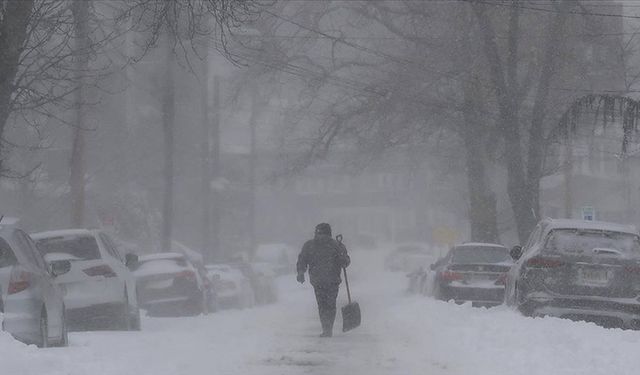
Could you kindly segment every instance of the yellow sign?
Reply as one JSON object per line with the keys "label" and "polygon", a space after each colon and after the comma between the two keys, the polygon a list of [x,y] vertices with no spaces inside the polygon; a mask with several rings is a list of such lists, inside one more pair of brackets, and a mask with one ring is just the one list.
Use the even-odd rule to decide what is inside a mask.
{"label": "yellow sign", "polygon": [[432,237],[436,242],[437,244],[451,246],[457,242],[458,235],[457,231],[451,228],[447,227],[439,227],[434,229],[433,228]]}

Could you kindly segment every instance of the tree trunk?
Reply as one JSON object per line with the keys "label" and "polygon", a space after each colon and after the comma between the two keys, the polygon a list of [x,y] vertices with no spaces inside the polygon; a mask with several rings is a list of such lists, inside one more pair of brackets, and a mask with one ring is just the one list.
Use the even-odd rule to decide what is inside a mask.
{"label": "tree trunk", "polygon": [[163,253],[171,251],[173,208],[174,159],[174,132],[175,110],[175,86],[173,74],[174,62],[174,54],[173,49],[175,38],[171,29],[167,27],[166,43],[165,47],[166,51],[165,62],[164,86],[162,89],[162,120],[164,144],[163,202],[162,219],[162,235],[161,244]]}
{"label": "tree trunk", "polygon": [[202,218],[202,255],[209,261],[211,261],[211,201],[212,197],[211,190],[212,176],[211,153],[211,124],[209,116],[209,60],[207,51],[205,58],[203,71],[201,111],[202,110],[201,148],[202,178],[201,182]]}
{"label": "tree trunk", "polygon": [[86,114],[83,102],[86,92],[84,82],[84,76],[88,69],[89,56],[88,51],[90,44],[88,32],[89,1],[74,1],[72,7],[72,11],[74,19],[75,39],[75,75],[76,87],[74,95],[75,116],[73,133],[73,140],[70,170],[71,218],[71,223],[73,227],[84,227],[85,198],[85,176],[86,172],[85,145]]}
{"label": "tree trunk", "polygon": [[250,248],[253,255],[257,248],[256,231],[256,181],[257,159],[257,123],[259,111],[258,98],[258,93],[256,89],[254,89],[251,94],[251,115],[249,120],[250,132],[250,156],[249,175],[250,197],[248,221],[249,221],[249,230]]}
{"label": "tree trunk", "polygon": [[[462,83],[463,105],[463,122],[457,129],[465,147],[465,152],[469,206],[468,216],[472,241],[499,243],[499,234],[497,224],[497,217],[496,198],[487,180],[485,164],[486,160],[485,140],[486,128],[485,120],[481,114],[485,108],[480,83],[471,79],[466,82]],[[456,18],[459,23],[458,27],[462,48],[453,55],[457,70],[468,72],[475,75],[479,74],[472,55],[472,51],[475,40],[471,26],[471,17],[466,8],[460,8]]]}
{"label": "tree trunk", "polygon": [[4,149],[5,143],[2,141],[6,124],[9,117],[12,111],[11,105],[12,95],[15,89],[14,84],[21,55],[27,39],[27,31],[29,27],[29,20],[34,4],[34,0],[25,0],[23,1],[11,1],[6,3],[2,12],[3,16],[0,21],[0,136],[0,175],[4,172],[6,168],[4,164],[5,153]]}
{"label": "tree trunk", "polygon": [[529,145],[527,156],[519,118],[522,95],[525,89],[518,82],[518,41],[520,37],[519,22],[519,9],[515,0],[511,8],[508,32],[508,53],[505,67],[500,55],[493,26],[483,4],[472,4],[484,41],[484,48],[498,103],[499,112],[498,127],[505,141],[505,157],[507,165],[507,189],[515,219],[519,240],[525,242],[539,217],[539,183],[541,175],[544,147],[543,126],[555,60],[555,49],[559,48],[558,43],[570,3],[563,0],[553,19],[546,42],[541,74],[538,83],[530,127],[528,127]]}
{"label": "tree trunk", "polygon": [[[551,83],[554,76],[558,50],[561,48],[561,40],[565,23],[570,5],[567,0],[562,0],[559,5],[559,8],[546,37],[544,55],[540,77],[532,111],[532,117],[531,124],[529,128],[529,141],[527,175],[527,187],[530,191],[530,201],[531,209],[535,216],[539,216],[540,203],[539,200],[540,189],[539,184],[542,177],[542,172],[544,153],[546,146],[544,138],[544,122],[548,106],[548,100]],[[532,225],[529,229],[533,229]]]}

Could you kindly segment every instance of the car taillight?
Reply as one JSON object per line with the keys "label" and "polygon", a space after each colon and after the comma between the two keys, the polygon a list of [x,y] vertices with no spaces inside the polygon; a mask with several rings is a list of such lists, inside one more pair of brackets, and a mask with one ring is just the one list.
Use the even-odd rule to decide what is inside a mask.
{"label": "car taillight", "polygon": [[497,279],[495,282],[495,285],[506,285],[506,281],[507,275],[506,273],[502,273]]}
{"label": "car taillight", "polygon": [[109,278],[111,277],[115,277],[117,276],[113,270],[107,265],[99,265],[101,266],[96,266],[85,269],[83,269],[83,272],[89,276],[93,277],[97,276],[101,276]]}
{"label": "car taillight", "polygon": [[185,270],[176,274],[175,278],[182,278],[191,280],[195,280],[196,276],[194,272],[190,270]]}
{"label": "car taillight", "polygon": [[25,290],[30,287],[31,281],[31,277],[29,273],[24,271],[18,271],[20,272],[12,273],[10,279],[8,289],[8,294],[13,294],[18,293]]}
{"label": "car taillight", "polygon": [[557,268],[563,266],[565,263],[558,259],[541,257],[535,257],[528,260],[525,265],[529,268]]}
{"label": "car taillight", "polygon": [[456,281],[463,280],[463,275],[460,273],[452,271],[444,271],[441,276],[442,280],[447,281]]}

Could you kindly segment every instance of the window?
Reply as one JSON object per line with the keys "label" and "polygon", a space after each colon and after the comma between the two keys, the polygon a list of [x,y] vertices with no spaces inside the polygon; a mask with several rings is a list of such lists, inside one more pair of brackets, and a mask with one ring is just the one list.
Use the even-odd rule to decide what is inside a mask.
{"label": "window", "polygon": [[41,254],[39,254],[34,243],[32,241],[25,233],[17,229],[14,233],[14,237],[18,245],[22,250],[25,254],[31,263],[41,269],[46,269],[46,265],[43,259]]}
{"label": "window", "polygon": [[17,259],[10,245],[2,238],[0,238],[0,268],[8,267],[18,264]]}
{"label": "window", "polygon": [[96,239],[91,235],[80,235],[82,236],[65,237],[61,236],[42,239],[38,241],[39,247],[43,254],[56,253],[60,253],[69,254],[82,260],[89,260],[100,259],[101,257]]}

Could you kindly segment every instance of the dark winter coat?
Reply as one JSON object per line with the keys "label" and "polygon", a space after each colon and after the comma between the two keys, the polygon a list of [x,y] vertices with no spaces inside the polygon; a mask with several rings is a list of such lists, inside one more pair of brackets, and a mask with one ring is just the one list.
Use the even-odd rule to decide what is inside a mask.
{"label": "dark winter coat", "polygon": [[345,246],[327,235],[317,235],[314,239],[306,242],[303,247],[299,255],[297,265],[297,270],[298,274],[303,274],[308,268],[311,284],[315,286],[320,285],[337,284],[341,284],[341,274],[342,268],[347,267],[350,263],[350,259]]}

